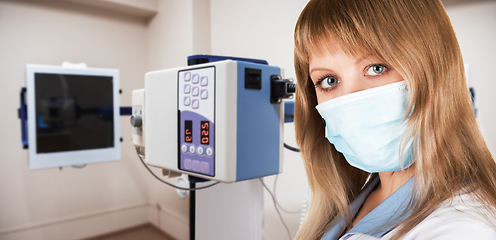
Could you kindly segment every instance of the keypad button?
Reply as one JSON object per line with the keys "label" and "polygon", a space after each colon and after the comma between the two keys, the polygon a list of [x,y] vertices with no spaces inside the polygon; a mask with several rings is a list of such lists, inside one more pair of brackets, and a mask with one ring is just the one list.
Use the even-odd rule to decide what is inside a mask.
{"label": "keypad button", "polygon": [[201,172],[204,173],[209,173],[209,163],[205,162],[201,162]]}
{"label": "keypad button", "polygon": [[197,87],[193,87],[192,95],[194,96],[198,96],[199,94],[199,88]]}
{"label": "keypad button", "polygon": [[186,145],[182,145],[181,148],[182,152],[185,153],[188,151],[188,147]]}
{"label": "keypad button", "polygon": [[187,170],[191,170],[192,166],[192,161],[189,159],[185,159],[184,164],[184,168]]}
{"label": "keypad button", "polygon": [[189,85],[185,85],[184,88],[184,92],[185,94],[189,94],[191,91],[191,86]]}
{"label": "keypad button", "polygon": [[208,91],[205,89],[201,91],[201,93],[200,98],[203,99],[207,99],[208,97]]}
{"label": "keypad button", "polygon": [[200,145],[197,149],[198,156],[199,155],[203,155],[204,151],[204,150]]}
{"label": "keypad button", "polygon": [[206,151],[206,153],[209,157],[213,155],[213,151],[212,148],[207,148]]}
{"label": "keypad button", "polygon": [[186,72],[184,75],[184,81],[190,81],[191,77],[191,73],[190,72]]}
{"label": "keypad button", "polygon": [[194,99],[192,103],[193,110],[194,109],[198,109],[199,107],[199,101],[196,99]]}
{"label": "keypad button", "polygon": [[185,97],[184,100],[184,104],[185,106],[189,106],[191,104],[191,100],[190,97]]}
{"label": "keypad button", "polygon": [[200,170],[200,162],[197,160],[193,160],[192,163],[192,167],[193,171],[199,172]]}
{"label": "keypad button", "polygon": [[202,77],[201,80],[201,86],[207,86],[208,84],[208,77]]}
{"label": "keypad button", "polygon": [[196,73],[195,75],[193,75],[192,83],[195,84],[197,84],[199,81],[199,77]]}
{"label": "keypad button", "polygon": [[192,154],[194,154],[196,150],[197,149],[193,146],[190,146],[189,148],[189,152]]}

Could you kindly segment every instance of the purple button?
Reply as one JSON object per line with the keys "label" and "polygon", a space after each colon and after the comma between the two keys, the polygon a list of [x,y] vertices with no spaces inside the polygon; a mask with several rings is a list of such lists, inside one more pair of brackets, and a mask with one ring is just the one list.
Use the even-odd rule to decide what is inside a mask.
{"label": "purple button", "polygon": [[208,91],[205,89],[201,91],[200,98],[203,99],[207,99],[208,97]]}
{"label": "purple button", "polygon": [[184,164],[184,168],[187,170],[191,170],[192,165],[192,161],[189,159],[185,159]]}
{"label": "purple button", "polygon": [[199,103],[198,99],[194,99],[192,103],[192,107],[195,109],[198,109],[199,107]]}
{"label": "purple button", "polygon": [[197,84],[199,82],[199,78],[198,74],[194,74],[193,77],[192,82],[193,84]]}
{"label": "purple button", "polygon": [[207,86],[208,84],[208,77],[202,77],[201,80],[201,86]]}
{"label": "purple button", "polygon": [[191,86],[189,85],[185,85],[184,88],[184,92],[185,94],[189,94],[191,90]]}
{"label": "purple button", "polygon": [[199,155],[203,155],[204,151],[204,150],[200,145],[197,149],[198,156]]}
{"label": "purple button", "polygon": [[204,173],[208,173],[209,171],[209,164],[206,162],[201,162],[201,172]]}
{"label": "purple button", "polygon": [[186,72],[184,75],[184,81],[190,81],[191,75],[191,73],[190,72]]}
{"label": "purple button", "polygon": [[207,148],[206,151],[206,153],[209,157],[212,156],[213,152],[212,148]]}
{"label": "purple button", "polygon": [[184,104],[185,106],[189,106],[191,102],[191,101],[190,97],[185,97],[184,100]]}
{"label": "purple button", "polygon": [[195,146],[190,146],[189,149],[190,153],[193,154],[194,154],[196,150]]}
{"label": "purple button", "polygon": [[200,170],[200,162],[197,160],[193,160],[192,163],[192,167],[193,171],[199,172]]}
{"label": "purple button", "polygon": [[199,88],[197,87],[193,87],[192,94],[194,96],[198,96],[199,94]]}

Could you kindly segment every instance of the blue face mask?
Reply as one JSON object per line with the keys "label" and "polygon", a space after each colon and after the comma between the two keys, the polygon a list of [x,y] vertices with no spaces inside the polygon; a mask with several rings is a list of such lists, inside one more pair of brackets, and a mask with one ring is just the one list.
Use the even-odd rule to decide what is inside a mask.
{"label": "blue face mask", "polygon": [[325,102],[315,106],[326,123],[325,136],[333,144],[337,151],[342,153],[350,165],[370,173],[396,171],[409,167],[415,161],[411,154],[413,138],[403,144],[402,137],[406,129],[404,118],[408,107],[408,91],[405,81],[394,83],[345,95]]}

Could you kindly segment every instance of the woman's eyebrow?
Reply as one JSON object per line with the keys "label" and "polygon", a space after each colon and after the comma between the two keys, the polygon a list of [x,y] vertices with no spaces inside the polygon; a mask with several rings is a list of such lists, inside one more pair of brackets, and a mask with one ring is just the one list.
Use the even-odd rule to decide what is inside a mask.
{"label": "woman's eyebrow", "polygon": [[311,74],[315,71],[332,71],[332,70],[327,68],[323,68],[319,67],[320,68],[316,68],[310,69],[310,74]]}

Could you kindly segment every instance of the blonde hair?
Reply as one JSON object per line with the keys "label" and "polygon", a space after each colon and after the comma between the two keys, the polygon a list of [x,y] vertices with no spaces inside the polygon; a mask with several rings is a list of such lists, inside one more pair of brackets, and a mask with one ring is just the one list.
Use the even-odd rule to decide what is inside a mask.
{"label": "blonde hair", "polygon": [[317,101],[314,84],[309,80],[309,60],[312,55],[339,48],[351,55],[372,54],[399,72],[407,82],[409,93],[409,110],[408,128],[414,138],[415,174],[416,198],[411,203],[412,213],[400,223],[401,227],[393,239],[402,237],[429,215],[442,202],[453,196],[463,188],[469,188],[493,212],[496,206],[496,164],[491,155],[480,132],[471,107],[471,99],[467,89],[461,52],[448,16],[439,0],[311,0],[300,15],[295,30],[295,68],[298,82],[295,103],[295,121],[296,139],[300,148],[312,194],[309,209],[296,239],[318,239],[328,230],[333,220],[340,216],[344,218],[350,227],[352,221],[347,207],[360,192],[370,175],[349,165],[341,153],[337,152],[324,136],[325,123],[316,110]]}

